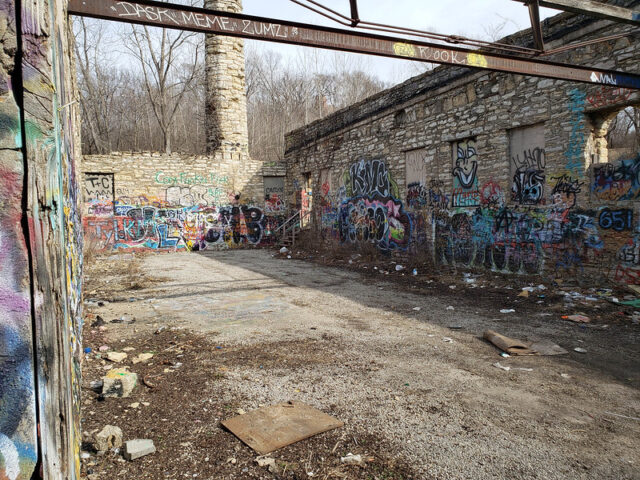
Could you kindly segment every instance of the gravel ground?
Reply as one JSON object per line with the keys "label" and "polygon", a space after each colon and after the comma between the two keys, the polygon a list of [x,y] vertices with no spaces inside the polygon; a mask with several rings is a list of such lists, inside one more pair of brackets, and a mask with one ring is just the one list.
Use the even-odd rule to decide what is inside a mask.
{"label": "gravel ground", "polygon": [[[110,300],[105,306],[89,305],[89,322],[98,314],[108,321],[129,313],[137,319],[134,325],[109,324],[101,330],[87,328],[84,344],[96,348],[105,343],[115,350],[128,346],[136,350],[157,352],[150,364],[132,365],[132,370],[153,379],[154,388],[139,386],[131,399],[107,399],[102,403],[89,388],[84,392],[83,431],[92,432],[108,423],[121,426],[126,438],[154,438],[159,453],[128,463],[115,454],[90,457],[83,469],[94,478],[232,478],[601,479],[640,479],[640,356],[638,328],[605,302],[592,307],[594,323],[583,327],[561,319],[563,304],[553,303],[554,289],[547,290],[545,300],[519,298],[520,280],[513,280],[515,291],[458,281],[433,282],[425,276],[378,275],[371,270],[359,272],[274,256],[268,249],[217,252],[156,254],[137,259],[124,256],[99,259],[86,280],[93,297]],[[272,472],[257,466],[252,452],[218,424],[237,411],[290,400],[306,402],[346,422],[344,427],[273,453],[279,467]],[[480,338],[487,327],[520,339],[550,339],[569,350],[569,355],[501,358],[495,348]],[[90,355],[83,372],[85,386],[102,374],[105,362]],[[364,467],[345,467],[339,457],[349,452],[362,454],[370,460]],[[534,369],[505,371],[493,366],[496,361],[505,366]],[[149,401],[149,407],[129,408],[130,402]],[[502,308],[516,308],[516,314],[500,314]],[[576,346],[587,350],[586,355],[572,351]]]}

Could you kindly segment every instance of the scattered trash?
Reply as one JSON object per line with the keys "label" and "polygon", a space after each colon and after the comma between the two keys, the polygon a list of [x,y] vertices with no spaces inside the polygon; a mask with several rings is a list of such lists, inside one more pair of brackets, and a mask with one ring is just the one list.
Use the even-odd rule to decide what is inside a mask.
{"label": "scattered trash", "polygon": [[299,402],[289,402],[258,409],[242,415],[223,421],[222,425],[230,431],[246,444],[260,454],[264,455],[283,447],[318,434],[344,426],[342,422],[314,408]]}
{"label": "scattered trash", "polygon": [[515,313],[515,309],[502,309],[501,308],[500,313],[506,314],[511,313]]}
{"label": "scattered trash", "polygon": [[150,353],[142,353],[132,359],[132,363],[135,364],[147,361],[153,358],[154,354]]}
{"label": "scattered trash", "polygon": [[446,343],[453,343],[453,339],[449,337],[443,337],[442,341],[443,340]]}
{"label": "scattered trash", "polygon": [[283,246],[280,250],[281,255],[282,254],[285,254],[289,252],[289,249],[288,248]]}
{"label": "scattered trash", "polygon": [[484,332],[483,337],[501,350],[511,355],[533,355],[537,353],[535,350],[531,349],[529,345],[519,340],[504,336],[492,330],[488,330]]}
{"label": "scattered trash", "polygon": [[450,285],[449,287],[450,289],[455,290],[457,288],[456,285]]}
{"label": "scattered trash", "polygon": [[158,334],[159,334],[165,330],[166,330],[166,326],[162,326],[160,327],[153,333]]}
{"label": "scattered trash", "polygon": [[463,327],[459,325],[452,325],[448,327],[449,329],[454,330],[459,330],[463,329]]}
{"label": "scattered trash", "polygon": [[100,327],[106,325],[106,323],[103,318],[99,315],[97,315],[96,319],[91,325],[91,327],[95,328]]}
{"label": "scattered trash", "polygon": [[565,315],[561,317],[562,319],[569,320],[576,323],[588,323],[590,322],[590,318],[584,315],[576,314],[572,315]]}
{"label": "scattered trash", "polygon": [[293,256],[289,255],[288,254],[287,259],[291,259],[292,257]]}
{"label": "scattered trash", "polygon": [[229,464],[235,465],[237,463],[237,459],[233,457],[231,457],[227,459],[226,463],[231,463]]}
{"label": "scattered trash", "polygon": [[237,414],[240,415],[245,415],[246,413],[246,411],[241,408],[238,408],[236,411]]}
{"label": "scattered trash", "polygon": [[135,319],[132,315],[128,314],[123,314],[119,319],[115,319],[111,320],[111,323],[117,323],[130,324],[135,323]]}
{"label": "scattered trash", "polygon": [[135,350],[135,348],[131,347],[126,347],[122,349],[125,352],[130,352]]}
{"label": "scattered trash", "polygon": [[516,367],[504,366],[502,365],[498,362],[497,362],[492,365],[495,367],[507,371],[515,370],[520,371],[532,372],[534,370],[531,368]]}
{"label": "scattered trash", "polygon": [[416,268],[415,267],[412,271],[412,275],[415,276],[419,275],[418,274],[418,272]]}
{"label": "scattered trash", "polygon": [[530,294],[530,291],[528,290],[523,289],[521,293],[518,294],[518,297],[523,297],[528,298]]}
{"label": "scattered trash", "polygon": [[102,352],[108,351],[110,348],[110,347],[106,345],[103,345],[99,347],[99,351]]}
{"label": "scattered trash", "polygon": [[140,406],[140,403],[139,402],[135,402],[131,404],[130,403],[129,408],[136,409]]}
{"label": "scattered trash", "polygon": [[533,342],[530,346],[531,349],[536,351],[540,355],[546,356],[561,355],[568,354],[568,351],[553,342],[549,340],[539,340]]}
{"label": "scattered trash", "polygon": [[355,455],[351,453],[348,453],[345,457],[341,457],[340,461],[344,464],[349,465],[356,465],[361,466],[364,464],[364,460],[361,454]]}
{"label": "scattered trash", "polygon": [[104,357],[106,359],[112,362],[117,363],[121,362],[122,361],[127,358],[127,353],[121,352],[107,352]]}
{"label": "scattered trash", "polygon": [[605,411],[604,413],[608,415],[614,416],[616,417],[628,419],[638,421],[640,421],[640,418],[638,417],[629,416],[613,413],[614,412]]}
{"label": "scattered trash", "polygon": [[99,393],[102,391],[103,385],[103,381],[101,380],[95,380],[90,382],[90,387],[94,392]]}
{"label": "scattered trash", "polygon": [[275,473],[277,468],[276,463],[274,458],[264,456],[260,456],[255,458],[255,460],[259,467],[267,467],[268,469],[271,473]]}
{"label": "scattered trash", "polygon": [[575,347],[577,348],[574,348],[574,352],[575,351],[579,353],[586,354],[587,352],[587,350],[583,348],[579,347]]}
{"label": "scattered trash", "polygon": [[511,367],[507,366],[503,366],[498,362],[497,362],[492,365],[495,367],[501,369],[505,371],[510,371],[511,369]]}
{"label": "scattered trash", "polygon": [[453,306],[449,306],[445,309],[451,311],[455,310],[455,308]]}
{"label": "scattered trash", "polygon": [[130,461],[156,452],[156,449],[154,445],[153,440],[145,439],[136,439],[125,442],[124,447],[124,458]]}
{"label": "scattered trash", "polygon": [[563,378],[567,379],[571,378],[569,374],[563,373],[562,373],[559,375]]}
{"label": "scattered trash", "polygon": [[102,379],[103,383],[102,394],[105,397],[113,397],[126,398],[130,396],[137,383],[137,374],[129,371],[125,368],[111,369]]}
{"label": "scattered trash", "polygon": [[416,311],[420,311],[421,309],[421,307],[414,307],[413,310]]}
{"label": "scattered trash", "polygon": [[500,354],[499,355],[504,358],[508,358],[512,355],[507,354],[509,353],[504,352],[500,352]]}
{"label": "scattered trash", "polygon": [[84,353],[87,354],[88,354],[92,352],[92,348],[90,347],[85,347],[84,349]]}
{"label": "scattered trash", "polygon": [[98,433],[94,434],[94,448],[99,452],[105,452],[113,448],[121,448],[123,441],[123,434],[121,429],[117,426],[107,425]]}
{"label": "scattered trash", "polygon": [[403,266],[398,264],[398,265],[395,266],[395,270],[397,271],[401,271],[405,269],[404,268]]}

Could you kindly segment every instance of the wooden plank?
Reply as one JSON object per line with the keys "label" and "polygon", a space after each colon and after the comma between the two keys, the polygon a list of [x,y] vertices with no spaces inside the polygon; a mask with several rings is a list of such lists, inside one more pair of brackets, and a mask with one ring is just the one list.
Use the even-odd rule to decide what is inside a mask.
{"label": "wooden plank", "polygon": [[242,441],[257,452],[263,455],[283,447],[311,437],[343,426],[344,423],[306,404],[297,402],[290,402],[262,408],[224,421],[222,425],[229,430]]}
{"label": "wooden plank", "polygon": [[[614,5],[597,2],[590,0],[539,0],[539,6],[585,15],[637,25],[640,25],[640,11],[636,11]],[[529,0],[515,0],[527,4]]]}

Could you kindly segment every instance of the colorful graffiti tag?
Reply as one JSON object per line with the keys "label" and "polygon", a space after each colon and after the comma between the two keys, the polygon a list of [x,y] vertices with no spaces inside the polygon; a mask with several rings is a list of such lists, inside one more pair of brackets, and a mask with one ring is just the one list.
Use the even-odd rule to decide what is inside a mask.
{"label": "colorful graffiti tag", "polygon": [[454,144],[455,156],[455,165],[452,174],[454,178],[453,185],[452,206],[457,207],[471,207],[480,205],[480,193],[478,187],[478,180],[477,178],[478,164],[475,140],[465,140]]}
{"label": "colorful graffiti tag", "polygon": [[202,250],[214,248],[232,248],[247,245],[257,245],[262,242],[267,219],[260,208],[241,205],[234,205],[219,207],[194,207],[174,208],[140,207],[124,205],[118,205],[112,218],[89,217],[84,219],[85,230],[90,237],[98,241],[101,248],[133,248]]}
{"label": "colorful graffiti tag", "polygon": [[623,159],[614,163],[594,165],[593,174],[592,190],[593,194],[598,200],[607,201],[615,201],[636,200],[640,198],[640,154],[633,159]]}
{"label": "colorful graffiti tag", "polygon": [[353,164],[345,173],[343,177],[346,198],[341,204],[337,215],[338,231],[340,240],[347,243],[368,242],[375,243],[381,250],[404,249],[408,247],[411,237],[411,219],[404,210],[402,203],[399,199],[399,193],[397,184],[390,174],[384,161],[377,159],[371,160],[361,160]]}
{"label": "colorful graffiti tag", "polygon": [[531,209],[524,211],[504,207],[500,209],[479,208],[472,212],[459,212],[451,215],[443,214],[436,218],[436,231],[435,254],[438,261],[445,264],[485,267],[497,271],[532,274],[541,272],[546,258],[554,259],[556,269],[570,269],[575,267],[581,271],[584,259],[599,254],[604,244],[599,234],[594,212],[575,212],[567,210],[539,209]]}

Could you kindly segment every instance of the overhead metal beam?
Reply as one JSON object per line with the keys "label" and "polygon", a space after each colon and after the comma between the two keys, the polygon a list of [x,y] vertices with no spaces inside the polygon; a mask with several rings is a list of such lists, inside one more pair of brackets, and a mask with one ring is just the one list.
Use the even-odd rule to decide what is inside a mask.
{"label": "overhead metal beam", "polygon": [[350,0],[352,26],[355,27],[360,22],[358,10],[357,0]]}
{"label": "overhead metal beam", "polygon": [[[539,6],[565,11],[579,14],[583,14],[605,19],[632,24],[637,26],[640,25],[640,11],[636,10],[632,10],[614,5],[602,3],[591,0],[539,0]],[[528,0],[514,0],[527,4]]]}
{"label": "overhead metal beam", "polygon": [[541,51],[545,50],[544,49],[544,43],[539,11],[539,0],[527,0],[527,4],[529,11],[530,20],[531,22],[535,48]]}
{"label": "overhead metal beam", "polygon": [[405,38],[369,34],[346,30],[245,15],[237,13],[223,12],[147,0],[130,1],[108,0],[70,0],[68,10],[72,14],[124,22],[261,40],[383,56],[388,57],[521,74],[595,84],[603,84],[640,90],[640,75],[510,56],[410,40]]}

